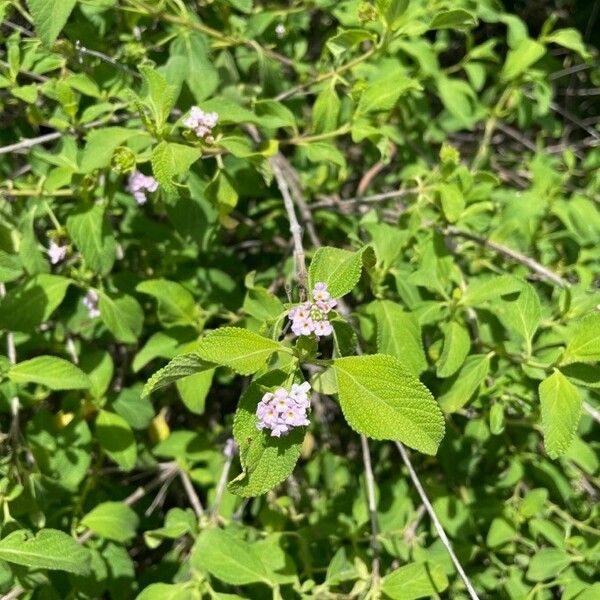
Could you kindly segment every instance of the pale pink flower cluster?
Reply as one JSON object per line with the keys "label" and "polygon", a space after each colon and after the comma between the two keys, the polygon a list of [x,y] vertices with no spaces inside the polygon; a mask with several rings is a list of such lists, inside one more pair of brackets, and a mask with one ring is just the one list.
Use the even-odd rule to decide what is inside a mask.
{"label": "pale pink flower cluster", "polygon": [[55,265],[62,261],[66,257],[67,249],[67,245],[58,245],[55,241],[51,241],[49,247],[47,251],[51,264]]}
{"label": "pale pink flower cluster", "polygon": [[145,175],[139,171],[135,170],[129,175],[128,186],[128,190],[134,197],[139,206],[147,202],[146,192],[155,192],[158,188],[158,182],[154,177]]}
{"label": "pale pink flower cluster", "polygon": [[290,391],[280,387],[274,393],[266,392],[257,407],[256,414],[258,418],[257,429],[270,429],[272,437],[280,437],[287,434],[292,428],[309,425],[307,414],[310,404],[308,396],[310,385],[307,381],[301,384],[293,384]]}
{"label": "pale pink flower cluster", "polygon": [[88,312],[88,316],[92,319],[99,317],[101,313],[98,306],[99,298],[98,293],[94,290],[90,289],[85,296],[82,301]]}
{"label": "pale pink flower cluster", "polygon": [[205,140],[209,144],[214,142],[214,138],[212,132],[218,121],[218,113],[214,112],[205,112],[197,106],[193,106],[190,111],[189,115],[183,121],[184,126],[193,130],[196,134],[198,138]]}
{"label": "pale pink flower cluster", "polygon": [[337,301],[333,299],[327,289],[327,283],[319,282],[315,284],[312,294],[312,301],[308,301],[290,310],[288,315],[292,323],[292,332],[298,336],[307,336],[314,333],[317,337],[332,335],[333,328],[328,318],[330,311],[337,305]]}

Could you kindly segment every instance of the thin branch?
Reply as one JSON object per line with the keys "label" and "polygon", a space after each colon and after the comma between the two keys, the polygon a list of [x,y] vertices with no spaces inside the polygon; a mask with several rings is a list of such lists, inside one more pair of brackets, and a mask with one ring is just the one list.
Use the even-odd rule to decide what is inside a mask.
{"label": "thin branch", "polygon": [[375,481],[372,467],[368,441],[365,435],[361,434],[361,443],[363,462],[365,469],[365,474],[367,489],[367,496],[371,527],[371,533],[370,538],[373,555],[372,564],[372,586],[376,591],[379,587],[380,573],[379,557],[380,553],[380,545],[378,537],[378,531],[379,529],[377,508],[375,496]]}
{"label": "thin branch", "polygon": [[599,411],[586,401],[583,402],[583,407],[586,412],[598,423],[600,424],[600,411]]}
{"label": "thin branch", "polygon": [[457,557],[439,519],[436,514],[430,501],[414,469],[409,456],[405,448],[400,442],[395,442],[404,463],[408,470],[412,481],[432,521],[437,532],[468,592],[472,600],[480,600]]}
{"label": "thin branch", "polygon": [[380,193],[368,196],[359,196],[337,200],[331,199],[327,199],[320,202],[312,203],[309,206],[310,210],[332,207],[338,207],[343,208],[347,205],[366,203],[373,203],[382,202],[391,199],[417,194],[422,190],[415,188],[409,188]]}
{"label": "thin branch", "polygon": [[223,452],[225,460],[219,480],[217,485],[214,502],[211,513],[211,519],[214,523],[218,520],[222,499],[227,482],[232,462],[236,452],[237,446],[233,439],[228,439],[225,445]]}
{"label": "thin branch", "polygon": [[0,147],[0,154],[3,154],[15,152],[25,149],[57,139],[63,136],[65,132],[57,132],[59,131],[32,138],[25,139],[19,142],[2,147]]}
{"label": "thin branch", "polygon": [[[10,400],[11,423],[10,430],[11,441],[16,445],[18,441],[19,431],[19,415],[20,405],[18,396],[14,395]],[[7,355],[8,359],[11,364],[16,364],[17,360],[16,352],[16,348],[14,340],[14,335],[12,331],[6,330],[6,337]],[[0,281],[0,298],[4,298],[6,294],[6,289],[4,283]]]}
{"label": "thin branch", "polygon": [[560,276],[531,258],[519,252],[501,244],[492,241],[482,236],[463,230],[457,228],[453,226],[449,226],[444,231],[445,234],[453,237],[459,237],[473,241],[482,246],[492,250],[501,255],[517,262],[523,265],[543,278],[561,287],[569,287],[569,283]]}
{"label": "thin branch", "polygon": [[301,301],[306,298],[308,282],[305,257],[302,241],[302,229],[299,223],[295,212],[293,200],[289,189],[287,180],[280,165],[280,161],[275,157],[271,157],[270,163],[279,189],[282,195],[285,209],[288,217],[290,233],[293,241],[295,266],[300,292]]}
{"label": "thin branch", "polygon": [[[160,467],[161,471],[156,478],[151,481],[147,484],[139,487],[122,501],[124,505],[131,506],[147,495],[152,490],[163,485],[167,481],[175,476],[178,469],[177,465],[173,462]],[[78,543],[82,544],[89,540],[94,534],[94,532],[88,529],[81,534],[76,538]]]}
{"label": "thin branch", "polygon": [[204,516],[204,510],[201,502],[195,490],[192,482],[187,472],[179,469],[179,476],[187,495],[191,505],[197,517],[200,518]]}

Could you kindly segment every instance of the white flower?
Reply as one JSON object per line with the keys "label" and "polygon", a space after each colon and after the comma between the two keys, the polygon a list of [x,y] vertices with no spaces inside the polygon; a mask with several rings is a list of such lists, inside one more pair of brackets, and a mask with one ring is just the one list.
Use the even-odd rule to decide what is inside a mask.
{"label": "white flower", "polygon": [[67,246],[57,244],[52,240],[47,251],[51,264],[55,265],[64,260],[67,250]]}

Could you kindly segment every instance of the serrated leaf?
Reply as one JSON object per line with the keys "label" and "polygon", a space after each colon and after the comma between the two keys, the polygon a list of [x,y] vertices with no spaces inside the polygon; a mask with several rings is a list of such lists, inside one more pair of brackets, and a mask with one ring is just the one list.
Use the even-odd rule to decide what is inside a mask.
{"label": "serrated leaf", "polygon": [[10,368],[8,375],[11,380],[16,383],[35,383],[43,385],[52,390],[86,389],[90,387],[91,383],[87,375],[75,365],[64,359],[52,356],[39,356],[32,359],[20,362]]}
{"label": "serrated leaf", "polygon": [[202,359],[196,352],[177,356],[170,361],[167,365],[159,370],[148,380],[142,392],[142,397],[146,397],[151,393],[180,379],[205,371],[214,369],[216,364]]}
{"label": "serrated leaf", "polygon": [[454,320],[442,326],[442,332],[444,336],[443,346],[441,355],[437,365],[437,376],[443,378],[452,376],[463,364],[470,350],[471,344],[470,336],[467,328]]}
{"label": "serrated leaf", "polygon": [[37,34],[46,46],[50,46],[56,39],[66,23],[77,1],[78,0],[27,0],[35,28]]}
{"label": "serrated leaf", "polygon": [[145,280],[136,286],[137,291],[154,297],[158,302],[158,316],[161,323],[165,328],[180,326],[196,326],[197,324],[195,317],[196,313],[196,305],[192,294],[184,287],[181,284],[163,279]]}
{"label": "serrated leaf", "polygon": [[600,312],[595,312],[581,319],[576,326],[569,340],[560,364],[566,365],[579,362],[584,363],[600,361]]}
{"label": "serrated leaf", "polygon": [[153,149],[151,160],[153,173],[160,185],[162,190],[168,195],[173,197],[177,192],[177,185],[175,178],[188,172],[191,166],[201,155],[201,149],[180,144],[163,141]]}
{"label": "serrated leaf", "polygon": [[240,374],[247,375],[254,373],[263,367],[272,354],[277,351],[290,352],[289,349],[277,342],[245,329],[233,327],[226,327],[211,331],[200,340],[197,347],[197,354],[204,360],[230,368]]}
{"label": "serrated leaf", "polygon": [[112,227],[105,214],[105,208],[97,203],[73,213],[67,220],[67,229],[76,246],[81,253],[88,267],[99,274],[105,275],[110,272],[115,261],[116,249],[116,241]]}
{"label": "serrated leaf", "polygon": [[444,418],[440,409],[428,389],[395,357],[380,355],[346,357],[334,360],[333,364],[338,384],[338,396],[343,413],[350,426],[358,432],[376,439],[396,440],[427,454],[435,454],[444,434]]}
{"label": "serrated leaf", "polygon": [[118,414],[105,410],[100,410],[96,418],[95,429],[97,438],[102,448],[112,460],[113,460],[125,471],[130,471],[135,467],[137,459],[137,450],[135,438],[129,424]]}
{"label": "serrated leaf", "polygon": [[193,567],[205,570],[215,577],[226,583],[233,585],[246,585],[252,583],[262,582],[271,585],[269,573],[262,562],[259,555],[250,544],[236,537],[221,529],[212,528],[205,530],[200,534],[192,551],[191,562]]}
{"label": "serrated leaf", "polygon": [[36,326],[47,321],[52,314],[62,302],[68,288],[73,282],[68,278],[56,275],[40,274],[29,279],[25,284],[12,288],[0,301],[0,328],[26,332],[33,330]]}
{"label": "serrated leaf", "polygon": [[146,66],[141,66],[139,70],[144,80],[146,96],[145,101],[152,113],[158,130],[160,131],[167,120],[176,102],[178,90],[176,86],[168,84],[163,75],[157,69]]}
{"label": "serrated leaf", "polygon": [[393,571],[382,579],[381,588],[385,595],[392,600],[414,600],[427,597],[435,597],[448,588],[449,583],[442,567],[436,563],[427,564],[414,562],[403,566]]}
{"label": "serrated leaf", "polygon": [[537,41],[529,38],[523,38],[516,47],[510,50],[507,55],[505,63],[501,72],[501,80],[505,82],[515,79],[526,71],[546,53],[546,49],[544,45]]}
{"label": "serrated leaf", "polygon": [[106,326],[116,339],[124,343],[136,343],[142,329],[144,316],[141,308],[136,299],[131,296],[123,294],[116,296],[110,296],[103,292],[98,292],[100,316]]}
{"label": "serrated leaf", "polygon": [[331,247],[321,247],[316,251],[309,268],[309,283],[311,290],[317,282],[327,283],[329,292],[333,298],[338,298],[350,292],[356,285],[360,278],[363,262],[363,257],[367,251],[372,254],[372,250],[368,245],[355,252]]}
{"label": "serrated leaf", "polygon": [[123,543],[135,537],[139,521],[137,514],[132,509],[121,502],[103,502],[95,507],[83,517],[80,524],[103,538]]}
{"label": "serrated leaf", "polygon": [[401,306],[389,300],[378,300],[371,303],[368,308],[368,312],[375,316],[377,328],[377,349],[379,353],[390,355],[399,358],[405,366],[409,368],[413,375],[418,376],[427,366],[426,360],[421,337],[421,330],[417,320],[413,315],[404,311]]}
{"label": "serrated leaf", "polygon": [[61,531],[53,529],[43,529],[34,536],[24,530],[15,531],[0,540],[0,560],[37,569],[61,570],[80,575],[85,575],[89,574],[91,557],[88,549],[79,544],[69,535]]}
{"label": "serrated leaf", "polygon": [[489,373],[490,359],[489,355],[480,354],[469,356],[466,360],[460,371],[451,379],[445,381],[442,387],[443,394],[439,398],[439,404],[444,411],[450,413],[458,410],[468,403],[471,397],[476,391]]}
{"label": "serrated leaf", "polygon": [[[242,472],[237,478],[230,482],[228,488],[234,494],[245,497],[260,495],[270,490],[283,481],[291,474],[300,455],[301,446],[305,431],[304,428],[294,427],[285,437],[272,437],[267,429],[259,430],[257,426],[256,408],[266,390],[259,383],[253,382],[242,396],[234,419],[233,434],[238,444]],[[267,376],[271,385],[283,384],[286,377],[282,372],[271,372]]]}
{"label": "serrated leaf", "polygon": [[514,331],[520,335],[525,341],[527,349],[528,355],[531,355],[533,338],[541,321],[541,305],[538,294],[530,284],[523,282],[521,291],[517,297],[513,299],[503,299],[501,306],[501,310],[498,315],[503,323],[509,331]]}
{"label": "serrated leaf", "polygon": [[582,402],[582,396],[578,390],[560,371],[556,371],[539,384],[539,392],[541,405],[542,427],[544,434],[544,443],[547,452],[552,458],[556,458],[566,452],[575,435],[581,412]]}
{"label": "serrated leaf", "polygon": [[394,107],[400,96],[411,90],[420,90],[422,89],[417,80],[410,78],[399,72],[397,72],[370,83],[362,95],[358,104],[357,113],[362,114],[367,114],[372,112],[389,111]]}

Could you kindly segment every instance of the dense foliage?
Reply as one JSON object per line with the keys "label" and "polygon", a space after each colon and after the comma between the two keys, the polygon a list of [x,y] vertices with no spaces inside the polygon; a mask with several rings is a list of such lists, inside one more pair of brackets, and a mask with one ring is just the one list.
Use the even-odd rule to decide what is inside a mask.
{"label": "dense foliage", "polygon": [[0,340],[0,444],[0,591],[5,599],[360,598],[402,600],[427,597],[590,600],[600,597],[599,441],[600,401],[600,167],[597,50],[590,42],[600,3],[531,2],[503,8],[499,0],[156,0],[0,0],[0,174]]}

